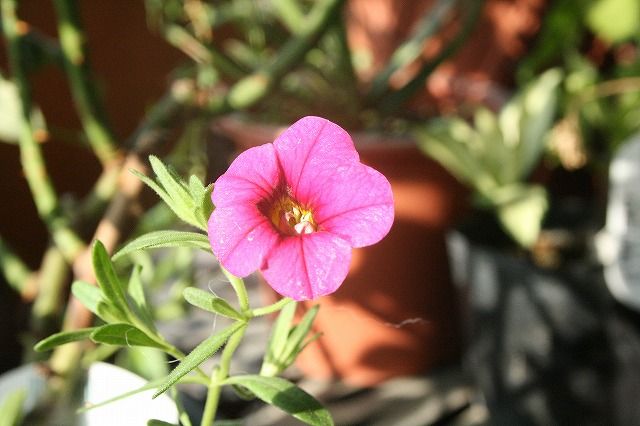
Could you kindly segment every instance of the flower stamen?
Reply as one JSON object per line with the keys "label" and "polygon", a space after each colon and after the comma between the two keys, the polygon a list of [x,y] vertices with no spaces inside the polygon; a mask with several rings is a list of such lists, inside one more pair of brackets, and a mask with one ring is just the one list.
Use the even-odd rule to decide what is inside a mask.
{"label": "flower stamen", "polygon": [[301,205],[296,201],[286,195],[273,204],[270,215],[270,219],[277,229],[287,235],[298,235],[309,234],[317,231],[317,226],[313,218],[311,210]]}

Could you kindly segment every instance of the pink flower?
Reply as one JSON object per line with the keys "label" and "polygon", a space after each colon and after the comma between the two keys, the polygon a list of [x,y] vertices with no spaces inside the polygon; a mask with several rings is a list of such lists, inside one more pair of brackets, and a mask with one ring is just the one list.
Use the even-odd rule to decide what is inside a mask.
{"label": "pink flower", "polygon": [[296,122],[279,136],[274,142],[249,149],[237,157],[226,172],[215,183],[212,199],[216,208],[209,219],[208,232],[213,252],[224,267],[234,275],[244,277],[259,269],[270,286],[280,294],[298,300],[312,299],[336,291],[346,277],[351,257],[351,249],[376,243],[388,233],[393,221],[393,198],[389,182],[381,173],[361,163],[350,136],[338,125],[320,117],[305,117]]}

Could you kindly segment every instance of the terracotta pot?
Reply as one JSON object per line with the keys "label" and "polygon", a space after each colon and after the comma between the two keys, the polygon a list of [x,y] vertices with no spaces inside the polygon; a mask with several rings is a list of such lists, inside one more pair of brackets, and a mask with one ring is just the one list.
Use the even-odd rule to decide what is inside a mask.
{"label": "terracotta pot", "polygon": [[[445,232],[464,209],[464,189],[436,163],[428,159],[408,140],[388,140],[383,137],[356,134],[354,138],[363,162],[382,172],[391,182],[395,205],[395,222],[388,236],[376,245],[354,251],[349,275],[337,293],[304,304],[305,308],[319,302],[321,307],[313,329],[324,334],[300,355],[297,365],[309,377],[320,379],[340,379],[352,385],[370,386],[395,376],[423,373],[437,366],[455,360],[459,354],[460,340],[455,296],[450,280],[444,238]],[[273,141],[282,128],[244,123],[227,118],[217,121],[217,128],[233,140],[242,149]]]}

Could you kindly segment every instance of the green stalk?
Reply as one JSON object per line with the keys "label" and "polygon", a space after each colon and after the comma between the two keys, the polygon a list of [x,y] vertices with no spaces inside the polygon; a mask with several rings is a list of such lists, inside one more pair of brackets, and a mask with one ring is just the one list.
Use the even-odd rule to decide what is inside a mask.
{"label": "green stalk", "polygon": [[285,306],[294,300],[286,297],[270,305],[252,310],[252,315],[254,317],[267,315],[281,310]]}
{"label": "green stalk", "polygon": [[53,0],[58,16],[58,31],[61,45],[65,60],[65,70],[70,83],[73,98],[89,143],[102,164],[107,164],[116,157],[117,151],[116,139],[111,129],[108,125],[104,108],[99,98],[93,81],[86,46],[86,38],[82,29],[78,8],[75,0]]}
{"label": "green stalk", "polygon": [[367,97],[372,103],[384,96],[389,91],[389,80],[396,71],[403,68],[418,58],[422,53],[425,40],[438,32],[455,4],[457,0],[439,0],[434,6],[429,9],[416,28],[413,35],[395,50],[387,65],[374,79],[371,85],[370,92]]}
{"label": "green stalk", "polygon": [[230,337],[226,344],[221,356],[220,363],[217,367],[212,370],[211,378],[209,386],[202,419],[201,426],[209,426],[213,424],[218,406],[222,387],[221,383],[229,376],[230,365],[234,353],[244,336],[247,326],[244,325]]}
{"label": "green stalk", "polygon": [[[69,273],[69,268],[61,252],[54,246],[46,251],[39,273],[39,278],[38,293],[31,311],[31,331],[37,335],[43,332],[54,323],[53,319],[60,313],[63,300],[63,296]],[[29,353],[31,348],[28,348]]]}
{"label": "green stalk", "polygon": [[379,108],[382,113],[389,114],[395,112],[413,95],[424,86],[425,81],[438,66],[455,53],[459,49],[470,34],[478,20],[484,4],[484,0],[474,0],[469,2],[470,6],[461,29],[453,40],[434,58],[430,61],[424,64],[415,77],[414,77],[406,84],[395,92],[387,96],[382,99]]}
{"label": "green stalk", "polygon": [[60,208],[57,195],[48,176],[41,150],[34,136],[34,128],[31,116],[31,93],[23,61],[21,45],[21,35],[18,30],[18,23],[16,15],[17,5],[17,0],[0,0],[0,9],[2,16],[2,28],[7,45],[8,57],[13,79],[19,91],[21,102],[21,133],[19,143],[22,166],[39,214],[52,236],[54,241],[69,262],[82,252],[85,246],[83,242],[70,227],[68,220],[63,216]]}
{"label": "green stalk", "polygon": [[13,251],[4,241],[0,236],[0,270],[4,276],[8,284],[15,290],[23,296],[30,291],[28,283],[34,278],[35,274],[28,267]]}
{"label": "green stalk", "polygon": [[301,61],[309,50],[316,45],[317,41],[326,31],[334,16],[340,9],[345,0],[326,0],[317,2],[305,20],[305,29],[287,42],[280,50],[274,61],[237,82],[230,90],[226,97],[220,102],[212,105],[213,114],[234,110],[241,110],[251,107],[264,98],[288,71]]}
{"label": "green stalk", "polygon": [[251,309],[250,310],[249,300],[245,285],[243,280],[235,276],[225,269],[226,268],[221,267],[222,271],[229,281],[236,293],[241,311],[241,313],[245,314],[250,313]]}

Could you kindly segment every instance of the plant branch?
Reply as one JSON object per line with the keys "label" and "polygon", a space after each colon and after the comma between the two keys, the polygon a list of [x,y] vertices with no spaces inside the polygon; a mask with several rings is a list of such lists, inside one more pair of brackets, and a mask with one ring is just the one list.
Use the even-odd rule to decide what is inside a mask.
{"label": "plant branch", "polygon": [[374,79],[367,97],[370,103],[374,103],[385,95],[390,90],[389,81],[392,75],[398,70],[403,68],[418,58],[422,53],[425,40],[439,31],[446,18],[458,0],[439,0],[436,4],[431,7],[426,13],[415,29],[413,35],[395,50],[387,65]]}
{"label": "plant branch", "polygon": [[69,82],[75,105],[80,117],[87,138],[94,152],[103,165],[115,159],[117,152],[117,146],[116,139],[110,127],[107,123],[106,114],[103,105],[98,96],[91,72],[86,45],[86,38],[81,25],[77,4],[75,0],[53,0],[58,16],[58,31],[64,58],[65,69]]}
{"label": "plant branch", "polygon": [[220,100],[216,99],[210,107],[212,113],[217,114],[230,111],[244,109],[251,107],[268,95],[273,88],[287,72],[297,64],[316,43],[321,36],[325,33],[333,17],[340,9],[345,0],[325,0],[317,2],[305,20],[305,29],[291,39],[281,48],[276,57],[270,64],[235,83],[228,92],[227,96]]}
{"label": "plant branch", "polygon": [[31,300],[36,291],[35,286],[36,274],[32,271],[27,266],[0,237],[0,269],[8,284],[22,296],[25,300]]}
{"label": "plant branch", "polygon": [[209,386],[202,419],[201,426],[209,426],[213,424],[219,402],[222,385],[221,384],[229,375],[230,366],[233,355],[235,351],[241,342],[246,330],[247,325],[245,324],[229,338],[222,353],[219,365],[212,370],[211,379]]}
{"label": "plant branch", "polygon": [[7,46],[9,61],[13,79],[19,91],[21,102],[21,133],[19,142],[21,161],[36,207],[41,218],[47,227],[54,241],[69,262],[73,261],[85,246],[83,242],[71,228],[68,220],[63,215],[59,205],[58,197],[48,176],[42,152],[34,135],[34,129],[31,113],[31,93],[23,61],[21,39],[26,25],[18,21],[16,14],[17,8],[17,0],[0,0],[2,19],[2,27]]}
{"label": "plant branch", "polygon": [[414,94],[423,87],[426,80],[434,70],[459,49],[470,34],[478,20],[484,4],[484,0],[472,0],[463,23],[462,28],[451,42],[444,47],[436,57],[423,65],[416,75],[406,84],[395,92],[382,99],[379,108],[382,113],[389,114],[397,110]]}

